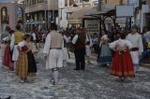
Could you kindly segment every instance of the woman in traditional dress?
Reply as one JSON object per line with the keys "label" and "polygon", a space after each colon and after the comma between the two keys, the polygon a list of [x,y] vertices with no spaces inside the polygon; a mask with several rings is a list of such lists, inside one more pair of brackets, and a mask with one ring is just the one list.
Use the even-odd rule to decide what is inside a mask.
{"label": "woman in traditional dress", "polygon": [[12,33],[14,33],[14,30],[11,30],[9,33],[9,37],[8,35],[7,40],[4,41],[6,46],[5,50],[4,51],[4,56],[3,65],[7,67],[12,70],[14,69],[13,66],[12,58],[12,54],[10,48],[10,38]]}
{"label": "woman in traditional dress", "polygon": [[4,63],[4,53],[7,45],[6,44],[6,38],[2,38],[1,43],[1,57],[2,55],[1,59],[2,58],[1,63],[2,67]]}
{"label": "woman in traditional dress", "polygon": [[16,74],[21,80],[21,82],[25,82],[25,79],[26,81],[28,75],[34,75],[37,71],[36,65],[33,53],[32,52],[30,49],[29,44],[31,36],[29,34],[25,34],[23,39],[24,39],[23,41],[18,44],[19,56],[17,64]]}
{"label": "woman in traditional dress", "polygon": [[115,55],[114,56],[112,65],[111,70],[111,75],[118,76],[121,80],[125,80],[125,78],[129,77],[133,77],[135,76],[134,71],[134,69],[131,56],[130,54],[130,50],[132,46],[132,45],[129,41],[125,40],[125,35],[123,34],[122,33],[120,39],[109,44],[111,45],[108,46],[111,46],[109,47],[115,51]]}
{"label": "woman in traditional dress", "polygon": [[109,41],[107,34],[106,35],[104,30],[103,30],[101,31],[102,35],[99,46],[99,51],[97,60],[98,64],[102,65],[106,65],[109,66],[112,61],[112,54],[108,44],[108,39]]}

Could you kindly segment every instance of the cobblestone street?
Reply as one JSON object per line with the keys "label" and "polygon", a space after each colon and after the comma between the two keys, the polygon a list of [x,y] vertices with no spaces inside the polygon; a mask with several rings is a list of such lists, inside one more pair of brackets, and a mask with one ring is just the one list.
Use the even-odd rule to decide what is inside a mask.
{"label": "cobblestone street", "polygon": [[107,67],[103,67],[97,66],[95,62],[93,60],[93,65],[87,65],[85,71],[74,71],[73,69],[75,66],[73,57],[69,60],[68,65],[66,68],[62,68],[61,73],[59,84],[57,86],[53,86],[50,81],[51,77],[51,71],[49,71],[45,70],[45,62],[42,57],[41,52],[37,57],[37,61],[39,62],[38,67],[38,72],[36,77],[28,79],[28,83],[24,83],[24,84],[19,83],[19,79],[15,76],[14,72],[9,70],[2,67],[0,67],[0,97],[4,98],[8,96],[9,96],[13,97],[10,99],[150,99],[150,70],[145,68],[141,67],[139,72],[137,73],[135,78],[131,79],[131,82],[122,83],[118,82],[115,78],[109,75],[109,68]]}

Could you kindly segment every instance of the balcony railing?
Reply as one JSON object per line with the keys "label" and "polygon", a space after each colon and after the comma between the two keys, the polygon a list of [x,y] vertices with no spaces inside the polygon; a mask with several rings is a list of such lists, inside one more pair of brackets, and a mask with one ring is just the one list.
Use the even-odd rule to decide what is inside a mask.
{"label": "balcony railing", "polygon": [[40,3],[30,6],[26,6],[25,11],[26,9],[27,14],[29,12],[33,12],[45,10],[58,10],[58,3],[54,2],[56,3],[50,2],[46,3]]}

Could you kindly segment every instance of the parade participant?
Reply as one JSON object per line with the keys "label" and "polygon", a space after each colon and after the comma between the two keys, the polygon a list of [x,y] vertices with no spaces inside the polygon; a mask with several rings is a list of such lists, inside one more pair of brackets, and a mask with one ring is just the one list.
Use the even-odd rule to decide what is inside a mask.
{"label": "parade participant", "polygon": [[77,28],[76,30],[76,34],[73,38],[72,43],[74,46],[75,59],[76,67],[74,70],[81,70],[79,69],[84,70],[85,70],[85,53],[86,55],[85,48],[85,44],[88,40],[89,41],[87,37],[86,38],[86,34],[85,34],[83,29],[81,28]]}
{"label": "parade participant", "polygon": [[[1,50],[2,54],[1,52],[2,59],[1,64],[2,65],[5,63],[7,64],[4,65],[8,64],[6,63],[6,57],[7,59],[6,54],[4,54],[7,47],[8,50],[8,46],[6,45],[8,45],[9,37],[9,31],[12,29],[8,26],[6,26],[4,33],[1,33],[0,37],[1,35]],[[5,62],[4,61],[4,56],[5,58]]]}
{"label": "parade participant", "polygon": [[0,65],[3,66],[4,57],[4,53],[6,46],[4,39],[2,40],[1,41],[1,47],[0,45],[1,49],[1,64]]}
{"label": "parade participant", "polygon": [[[91,47],[93,46],[92,41],[90,35],[86,33],[86,37],[87,36],[89,41],[87,42],[86,43],[86,54],[87,64],[91,64],[90,58],[91,54]],[[87,33],[87,30],[86,31]]]}
{"label": "parade participant", "polygon": [[69,56],[68,49],[67,49],[69,41],[70,41],[71,37],[67,36],[67,33],[66,35],[65,30],[62,34],[64,39],[64,43],[63,52],[63,66],[66,67],[67,65],[67,61],[69,58]]}
{"label": "parade participant", "polygon": [[63,66],[63,55],[62,51],[64,44],[63,36],[59,33],[57,31],[57,25],[53,23],[52,23],[50,28],[51,30],[51,32],[47,35],[46,40],[43,51],[44,55],[45,53],[46,65],[46,69],[51,69],[53,74],[53,78],[52,81],[53,85],[58,84],[59,69]]}
{"label": "parade participant", "polygon": [[24,39],[22,39],[24,34],[23,33],[22,31],[21,33],[21,26],[20,25],[16,25],[16,29],[15,33],[13,33],[11,37],[11,41],[9,42],[11,42],[10,45],[12,53],[12,61],[14,61],[14,70],[16,67],[16,63],[18,59],[19,53],[17,48],[17,44],[23,40]]}
{"label": "parade participant", "polygon": [[31,37],[29,34],[25,34],[23,38],[24,40],[19,43],[17,47],[17,48],[19,51],[19,55],[17,63],[16,74],[21,80],[21,82],[25,82],[25,80],[27,79],[27,75],[28,76],[32,75],[31,76],[36,74],[37,71],[36,64],[33,53],[32,52],[30,48],[29,44]]}
{"label": "parade participant", "polygon": [[[36,36],[35,32],[33,32],[29,35],[31,35],[31,40],[30,44],[32,51],[34,54],[34,56],[38,56],[37,55],[39,51],[39,47],[36,41]],[[36,63],[38,63],[37,60]]]}
{"label": "parade participant", "polygon": [[12,33],[13,35],[14,31],[15,30],[11,30],[9,33],[9,35],[5,41],[4,42],[6,46],[4,53],[4,56],[3,65],[7,67],[12,70],[13,70],[13,64],[11,56],[12,56],[10,48],[10,38]]}
{"label": "parade participant", "polygon": [[125,78],[129,77],[133,77],[135,76],[134,71],[134,69],[131,56],[130,54],[130,50],[132,46],[131,42],[130,42],[127,40],[125,40],[125,35],[123,34],[122,33],[120,39],[109,44],[110,48],[114,50],[115,52],[112,64],[111,71],[111,75],[118,76],[121,80],[125,80]]}
{"label": "parade participant", "polygon": [[99,51],[97,60],[98,64],[103,65],[105,65],[109,66],[110,62],[111,64],[112,58],[112,54],[110,49],[108,45],[108,40],[109,40],[107,35],[103,29],[101,32],[102,34],[102,38],[101,36],[99,47]]}
{"label": "parade participant", "polygon": [[142,54],[143,50],[143,44],[141,35],[138,33],[138,27],[136,26],[132,26],[131,31],[131,33],[127,35],[126,40],[127,40],[131,42],[133,47],[130,52],[131,54],[132,60],[135,68],[135,72],[137,72],[139,68],[139,58]]}

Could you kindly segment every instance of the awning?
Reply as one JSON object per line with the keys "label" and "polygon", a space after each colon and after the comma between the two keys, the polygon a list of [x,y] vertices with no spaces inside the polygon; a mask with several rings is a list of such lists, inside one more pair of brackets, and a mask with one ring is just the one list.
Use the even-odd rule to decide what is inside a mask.
{"label": "awning", "polygon": [[107,5],[108,4],[104,5],[103,5],[101,9],[101,11],[98,11],[97,7],[94,7],[88,11],[85,15],[86,16],[97,17],[101,15],[107,16],[106,15],[108,16],[114,14],[112,15],[116,14],[114,12],[115,6]]}
{"label": "awning", "polygon": [[68,20],[68,23],[71,24],[82,24],[82,19],[72,19]]}
{"label": "awning", "polygon": [[86,7],[84,8],[83,8],[79,10],[75,11],[70,15],[69,20],[72,19],[82,19],[86,17],[85,14],[91,9],[93,8],[91,7]]}

